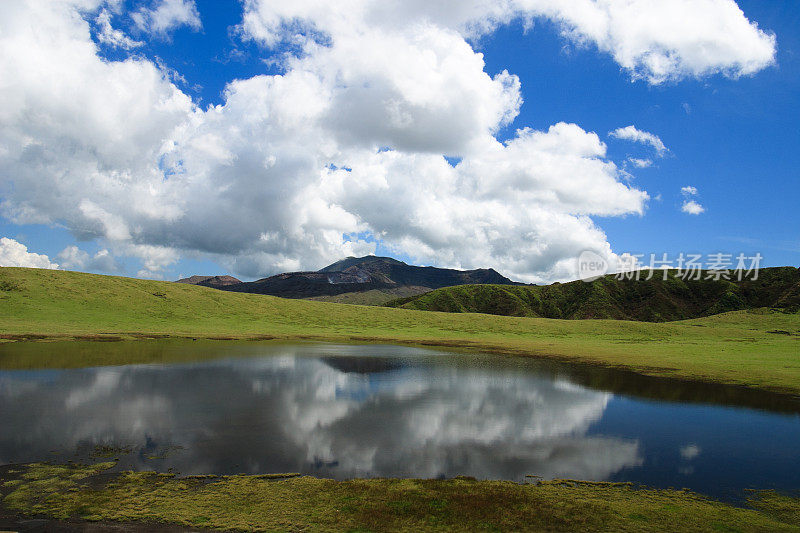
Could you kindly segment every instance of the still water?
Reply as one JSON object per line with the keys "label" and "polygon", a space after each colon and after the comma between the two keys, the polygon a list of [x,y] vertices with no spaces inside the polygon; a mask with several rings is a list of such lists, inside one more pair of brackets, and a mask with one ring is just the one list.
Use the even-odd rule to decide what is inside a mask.
{"label": "still water", "polygon": [[341,479],[356,477],[453,477],[459,475],[522,481],[528,476],[633,482],[656,487],[684,487],[725,499],[739,499],[747,488],[800,490],[800,404],[794,399],[735,388],[642,377],[632,373],[514,358],[397,346],[307,344],[177,343],[141,341],[133,343],[83,343],[81,354],[112,360],[126,350],[137,350],[136,359],[158,363],[73,369],[9,370],[30,363],[45,367],[58,350],[76,349],[66,344],[32,344],[0,347],[0,387],[0,463],[83,460],[97,453],[98,446],[114,447],[121,468],[185,473],[277,473],[294,472]]}

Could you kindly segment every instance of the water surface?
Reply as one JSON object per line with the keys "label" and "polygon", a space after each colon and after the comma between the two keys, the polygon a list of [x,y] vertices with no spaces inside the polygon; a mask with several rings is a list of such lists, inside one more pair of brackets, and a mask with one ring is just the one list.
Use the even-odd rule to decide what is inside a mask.
{"label": "water surface", "polygon": [[[136,349],[145,360],[158,360],[162,363],[70,369],[0,370],[0,464],[46,460],[88,459],[98,446],[127,449],[113,454],[124,468],[198,474],[297,472],[339,479],[358,477],[406,477],[447,478],[459,475],[523,481],[529,476],[634,482],[659,487],[684,487],[726,499],[739,499],[746,488],[800,490],[800,407],[796,400],[768,393],[642,377],[632,373],[534,360],[396,346],[304,344],[134,342],[130,343],[86,343],[70,348],[61,343],[0,346],[0,368],[19,365],[19,351],[39,350],[44,361],[60,348],[107,352]],[[196,351],[201,361],[187,361]]]}

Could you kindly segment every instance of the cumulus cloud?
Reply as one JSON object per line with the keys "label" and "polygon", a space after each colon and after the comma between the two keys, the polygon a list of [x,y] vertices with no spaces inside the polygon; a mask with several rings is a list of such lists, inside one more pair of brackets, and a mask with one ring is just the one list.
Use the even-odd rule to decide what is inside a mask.
{"label": "cumulus cloud", "polygon": [[383,240],[421,261],[471,268],[489,264],[500,264],[504,270],[524,279],[563,278],[573,276],[574,258],[584,249],[596,249],[608,256],[612,255],[603,233],[587,215],[600,214],[609,216],[643,212],[647,194],[618,182],[619,169],[604,158],[606,148],[595,134],[586,132],[576,125],[560,123],[546,131],[522,130],[506,144],[496,143],[481,153],[467,156],[454,168],[440,156],[420,154],[412,157],[393,151],[363,153],[346,161],[350,171],[341,169],[327,172],[323,191],[348,211],[357,212],[369,228],[380,228]]}
{"label": "cumulus cloud", "polygon": [[[662,31],[633,38],[618,27],[635,7],[645,28],[659,9],[691,19],[696,8],[680,1],[658,9],[648,2],[581,2],[588,20],[579,15],[577,3],[511,0],[501,2],[469,1],[453,3],[358,0],[347,4],[318,1],[278,2],[245,1],[240,36],[270,47],[284,42],[292,52],[279,56],[282,73],[232,81],[226,86],[223,104],[200,110],[157,63],[138,56],[114,62],[100,58],[88,20],[96,22],[95,39],[117,39],[100,0],[0,4],[0,96],[6,104],[0,110],[0,214],[17,223],[60,223],[82,239],[97,239],[116,256],[132,256],[142,262],[141,276],[157,277],[184,255],[215,260],[239,275],[258,277],[285,270],[318,268],[345,255],[374,252],[376,238],[388,248],[426,263],[465,268],[492,266],[520,280],[539,281],[575,277],[575,257],[587,248],[614,259],[606,237],[591,216],[642,215],[648,199],[608,157],[599,136],[574,124],[559,123],[543,130],[521,129],[503,144],[494,135],[515,120],[523,103],[519,78],[508,72],[486,73],[484,59],[468,41],[516,17],[548,17],[561,22],[569,39],[593,40],[634,72],[651,79],[718,72],[748,73],[739,43],[775,43],[725,1],[700,1],[703,24],[688,23],[680,42]],[[164,0],[131,15],[142,30],[164,34],[180,24],[201,27],[194,1]],[[719,20],[747,38],[719,42]],[[673,59],[671,71],[651,66],[660,53]],[[651,138],[642,138],[659,152],[667,150]],[[461,158],[455,168],[446,162],[445,155]],[[597,17],[597,32],[589,32],[590,17]],[[94,261],[79,254],[68,261]],[[691,59],[706,50],[705,62]],[[631,127],[634,135],[651,135]]]}
{"label": "cumulus cloud", "polygon": [[48,256],[46,255],[29,252],[26,246],[13,239],[2,237],[0,240],[0,266],[9,267],[20,267],[50,269],[57,269],[59,265],[50,261]]}
{"label": "cumulus cloud", "polygon": [[485,72],[483,59],[456,31],[430,23],[424,7],[417,11],[395,5],[394,9],[374,3],[364,4],[361,8],[345,9],[326,2],[306,2],[298,4],[249,2],[245,14],[244,30],[246,35],[265,44],[273,44],[282,39],[299,39],[305,53],[287,58],[285,63],[292,85],[302,85],[302,97],[313,90],[312,106],[317,106],[315,120],[342,144],[370,147],[387,146],[404,151],[459,155],[478,144],[491,140],[490,134],[515,119],[522,103],[519,78],[504,71],[492,77]]}
{"label": "cumulus cloud", "polygon": [[127,50],[138,47],[143,46],[144,42],[134,40],[128,36],[122,31],[118,29],[114,29],[111,24],[111,15],[108,10],[103,9],[95,20],[98,29],[97,34],[97,38],[99,42],[115,47],[119,47]]}
{"label": "cumulus cloud", "polygon": [[685,213],[693,215],[697,215],[701,214],[705,212],[705,208],[695,200],[687,200],[683,202],[681,210]]}
{"label": "cumulus cloud", "polygon": [[564,35],[575,42],[590,44],[609,54],[635,78],[644,79],[653,84],[679,80],[686,77],[703,77],[711,74],[722,73],[733,78],[753,74],[775,63],[776,45],[775,36],[759,29],[756,23],[748,20],[734,0],[669,0],[656,2],[649,0],[584,0],[568,2],[553,0],[518,0],[514,3],[531,16],[544,16],[557,21],[562,25]]}
{"label": "cumulus cloud", "polygon": [[93,256],[77,247],[73,245],[67,247],[59,253],[57,257],[62,269],[85,271],[116,272],[120,271],[120,265],[107,249],[100,250]]}
{"label": "cumulus cloud", "polygon": [[651,146],[656,152],[659,157],[663,157],[667,153],[668,149],[657,135],[637,129],[634,125],[619,128],[609,133],[610,137]]}
{"label": "cumulus cloud", "polygon": [[243,27],[247,33],[272,46],[281,39],[296,38],[298,23],[324,33],[364,20],[374,27],[412,25],[421,21],[454,31],[471,39],[489,32],[498,25],[519,17],[530,19],[547,18],[560,24],[564,37],[578,44],[590,44],[609,54],[634,77],[656,84],[688,77],[699,77],[720,73],[733,77],[752,74],[775,63],[776,36],[765,32],[745,16],[734,0],[672,0],[661,2],[645,0],[585,0],[570,2],[547,0],[523,0],[435,2],[389,0],[382,2],[355,0],[344,8],[319,0],[285,3],[262,0],[246,0]]}
{"label": "cumulus cloud", "polygon": [[194,0],[157,0],[151,8],[143,8],[131,14],[132,19],[137,27],[142,31],[159,35],[166,35],[171,31],[179,27],[186,25],[197,31],[202,27],[200,16]]}
{"label": "cumulus cloud", "polygon": [[705,212],[705,208],[695,200],[691,198],[699,194],[697,187],[691,186],[685,186],[681,188],[681,193],[684,199],[681,209],[682,212],[693,215],[699,215]]}
{"label": "cumulus cloud", "polygon": [[191,118],[195,108],[188,97],[175,87],[152,62],[136,58],[120,61],[103,61],[97,54],[97,48],[91,39],[89,24],[77,14],[77,6],[69,3],[29,2],[25,3],[4,3],[0,8],[0,50],[0,72],[4,81],[1,91],[6,105],[0,111],[0,162],[1,212],[14,222],[47,223],[61,222],[81,238],[106,238],[137,244],[137,224],[169,219],[176,215],[178,207],[165,193],[164,175],[157,170],[162,146],[173,130]]}

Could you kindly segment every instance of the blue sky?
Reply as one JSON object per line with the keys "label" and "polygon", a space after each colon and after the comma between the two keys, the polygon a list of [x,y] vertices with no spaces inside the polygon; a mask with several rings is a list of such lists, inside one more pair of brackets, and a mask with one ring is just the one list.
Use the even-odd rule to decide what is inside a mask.
{"label": "blue sky", "polygon": [[[151,64],[187,99],[171,127],[190,128],[193,105],[208,134],[176,138],[175,129],[149,131],[133,137],[97,134],[102,151],[117,142],[134,152],[145,133],[141,157],[150,169],[109,157],[93,164],[97,175],[86,185],[83,174],[71,185],[65,181],[86,170],[44,171],[28,157],[0,154],[0,234],[57,263],[66,247],[77,246],[84,259],[65,262],[74,269],[169,279],[182,275],[230,273],[248,279],[285,270],[317,268],[345,253],[375,252],[422,264],[463,267],[487,266],[528,281],[570,278],[569,257],[583,246],[609,253],[762,253],[765,266],[800,265],[800,217],[795,207],[800,196],[800,4],[793,1],[737,1],[745,21],[776,37],[775,61],[740,76],[729,74],[750,58],[731,55],[711,60],[700,74],[685,66],[656,81],[654,72],[627,68],[614,44],[570,37],[564,15],[493,14],[498,22],[478,35],[431,15],[427,20],[449,40],[456,30],[471,49],[459,51],[458,61],[481,52],[486,65],[464,84],[485,83],[487,93],[453,116],[463,117],[484,103],[494,113],[490,97],[503,70],[517,77],[522,104],[512,122],[490,119],[475,126],[474,139],[456,140],[457,130],[428,135],[414,114],[407,132],[353,127],[353,116],[320,119],[320,136],[289,127],[297,139],[282,145],[270,114],[246,140],[253,150],[227,147],[202,153],[230,152],[237,163],[256,153],[270,164],[233,168],[229,186],[252,191],[259,199],[251,217],[236,218],[249,195],[237,196],[215,211],[212,200],[221,191],[218,160],[192,171],[192,152],[181,152],[165,178],[169,191],[147,181],[150,172],[175,152],[152,152],[167,141],[186,147],[196,141],[224,143],[226,133],[243,131],[254,113],[278,114],[307,103],[282,94],[280,113],[252,103],[272,95],[253,96],[246,111],[235,115],[224,92],[231,82],[263,75],[281,77],[304,70],[323,81],[308,86],[320,91],[339,91],[338,85],[326,86],[329,64],[351,52],[333,53],[349,39],[365,39],[352,50],[373,44],[349,26],[364,23],[363,34],[375,30],[378,50],[382,33],[415,42],[414,54],[426,41],[405,27],[347,19],[348,14],[311,13],[308,23],[289,23],[265,1],[252,14],[266,26],[242,26],[243,6],[237,2],[171,0],[199,17],[199,22],[174,21],[165,29],[158,29],[155,16],[137,25],[135,13],[154,13],[165,0],[141,0],[107,4],[98,0],[88,8],[76,9],[97,49],[93,59],[106,64],[136,61],[144,80]],[[550,184],[571,179],[568,169],[531,170],[537,189],[515,194],[484,184],[496,178],[488,161],[492,140],[513,143],[522,127],[544,132],[561,121],[581,128],[570,133],[589,143],[592,133],[608,148],[604,155],[577,153],[591,165],[593,185],[610,177],[629,188],[606,200],[600,183],[592,194],[603,196],[602,206],[590,196],[562,204],[567,193]],[[402,82],[409,72],[391,67],[399,55],[374,68],[371,55],[353,79],[362,84],[359,98],[331,101],[356,105],[380,88],[393,96],[376,100],[400,105],[419,97]],[[421,212],[387,215],[406,189],[411,196],[422,186],[415,179],[454,187]],[[306,157],[341,169],[321,183],[315,181],[324,167],[302,172],[280,162],[305,158],[293,149],[330,141],[334,149]],[[76,151],[97,152],[97,146],[64,151],[52,147],[76,132],[38,139],[54,167],[71,168]],[[661,139],[668,150],[661,157],[652,146],[612,137],[609,132],[632,125]],[[419,160],[431,155],[419,140],[431,138],[453,165],[464,159],[458,178]],[[706,45],[722,38],[711,21],[674,47],[690,66],[692,38]],[[113,28],[141,45],[129,48],[102,42],[98,14],[108,12]],[[388,173],[391,197],[370,202],[369,184],[377,165]],[[0,127],[10,144],[23,137],[37,142],[36,132],[0,115]],[[58,109],[57,86],[52,95],[42,94],[53,124],[85,120]],[[310,205],[300,219],[269,215],[275,210],[304,203]],[[111,198],[116,186],[138,206],[153,196],[154,206],[128,212],[124,199]],[[476,202],[474,229],[467,214],[439,213]],[[218,106],[228,122],[212,131],[210,106]],[[229,245],[220,241],[246,228],[254,237]],[[552,160],[536,153],[530,161],[572,166],[574,159]],[[218,237],[202,237],[228,220],[237,220]],[[398,161],[375,161],[378,147],[398,156]],[[689,200],[702,204],[703,212],[691,215],[681,208]],[[343,63],[334,77],[346,85],[349,65]],[[343,180],[337,197],[328,191],[332,179]],[[66,187],[45,203],[42,190]],[[21,26],[30,9],[7,22]],[[504,204],[517,221],[502,222]],[[99,251],[108,251],[108,261],[91,261]],[[277,16],[281,25],[266,31],[271,16]],[[531,211],[549,214],[520,223]],[[54,15],[42,25],[68,24]],[[409,7],[401,14],[413,21],[418,15]],[[425,92],[426,77],[410,85]],[[669,41],[645,45],[669,50]],[[649,200],[636,199],[632,192],[645,191]],[[467,196],[467,186],[487,192]],[[637,169],[633,158],[653,164]],[[135,196],[148,187],[151,197]],[[293,224],[308,226],[300,235]],[[80,133],[80,143],[95,133]],[[332,133],[330,123],[345,125]],[[697,194],[681,193],[689,185]],[[366,107],[354,114],[376,112]]]}
{"label": "blue sky", "polygon": [[[588,130],[603,134],[623,124],[634,124],[639,128],[657,134],[670,150],[670,155],[656,162],[656,167],[635,171],[636,183],[654,195],[661,194],[662,201],[651,201],[645,216],[599,219],[615,249],[647,254],[654,253],[761,252],[769,266],[789,265],[800,266],[800,219],[796,207],[800,190],[800,4],[793,2],[737,2],[748,17],[776,34],[778,42],[777,65],[750,77],[731,80],[721,76],[655,86],[634,82],[612,61],[590,49],[564,53],[564,43],[550,23],[522,36],[520,26],[503,28],[484,45],[489,71],[507,68],[520,76],[526,103],[515,123],[541,128],[558,121],[573,121]],[[683,199],[679,189],[687,184],[697,187],[707,211],[700,216],[688,216],[678,210]],[[607,141],[613,159],[646,156],[647,150],[621,142]]]}

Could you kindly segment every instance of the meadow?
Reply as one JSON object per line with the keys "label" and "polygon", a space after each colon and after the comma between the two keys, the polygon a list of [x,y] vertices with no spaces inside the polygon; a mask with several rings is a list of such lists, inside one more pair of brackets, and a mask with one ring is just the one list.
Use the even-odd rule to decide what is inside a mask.
{"label": "meadow", "polygon": [[[159,362],[160,350],[135,349],[148,343],[140,339],[185,339],[200,350],[186,350],[187,357],[214,356],[213,341],[321,341],[413,344],[548,358],[623,368],[647,375],[735,385],[796,395],[800,393],[800,315],[765,308],[730,312],[693,320],[657,323],[617,320],[569,320],[439,312],[297,300],[222,291],[190,285],[61,271],[0,267],[0,341],[0,369],[68,368]],[[479,530],[584,531],[798,531],[799,499],[772,492],[754,492],[739,507],[684,490],[658,490],[624,484],[558,480],[520,484],[507,481],[383,479],[337,481],[292,475],[178,477],[173,474],[149,472],[118,472],[111,462],[92,465],[36,464],[3,466],[0,470],[1,518],[15,524],[24,517],[41,516],[71,524],[128,522],[134,531],[175,524],[187,527],[234,529],[244,531],[285,530],[344,531],[475,531]],[[84,349],[85,341],[124,343],[126,350]],[[46,342],[53,342],[54,350],[40,350]]]}
{"label": "meadow", "polygon": [[[800,314],[765,309],[731,312],[698,319],[660,323],[613,320],[568,320],[448,313],[284,299],[267,296],[227,292],[189,285],[73,272],[0,267],[0,336],[4,341],[71,339],[119,340],[149,337],[274,340],[314,340],[414,344],[472,349],[499,353],[543,357],[624,368],[648,375],[730,384],[794,394],[800,393]],[[54,354],[48,359],[0,357],[1,368],[70,367],[128,363],[124,360],[104,361],[64,358]]]}

